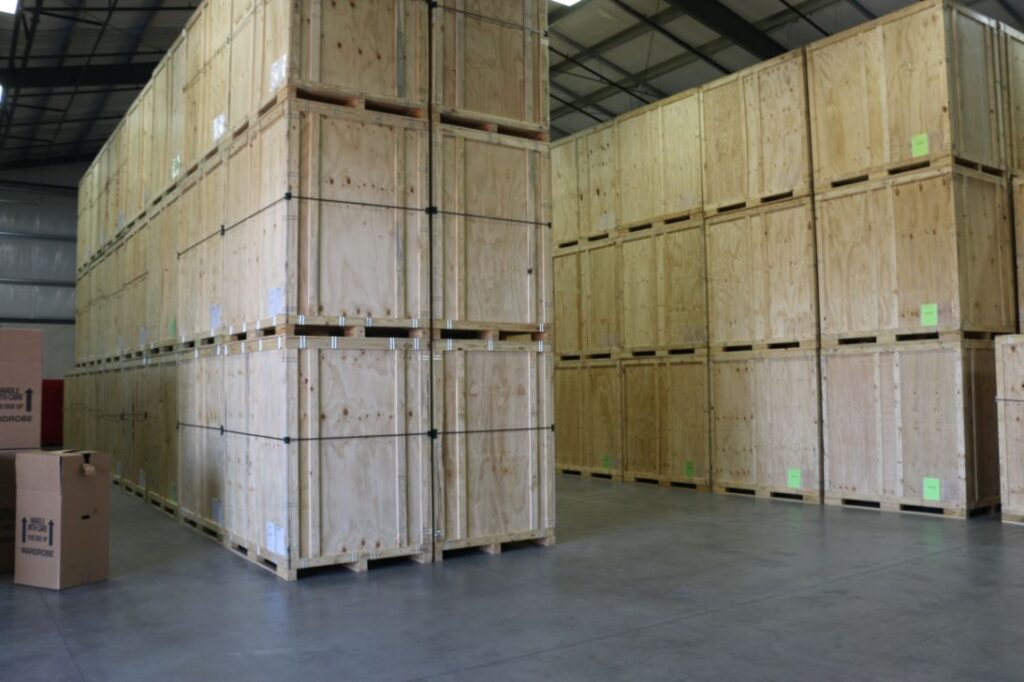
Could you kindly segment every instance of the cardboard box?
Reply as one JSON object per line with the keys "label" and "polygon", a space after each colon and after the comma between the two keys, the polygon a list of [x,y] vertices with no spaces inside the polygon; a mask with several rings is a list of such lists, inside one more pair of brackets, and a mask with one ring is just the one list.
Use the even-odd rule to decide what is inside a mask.
{"label": "cardboard box", "polygon": [[112,459],[108,453],[82,451],[36,452],[19,452],[16,459],[17,494],[15,522],[15,583],[53,589],[62,589],[104,580],[108,577],[109,561],[110,468]]}
{"label": "cardboard box", "polygon": [[15,452],[0,452],[0,574],[7,574],[13,572],[14,564],[14,544],[15,534],[14,530],[15,506]]}
{"label": "cardboard box", "polygon": [[0,328],[0,450],[26,450],[39,448],[41,432],[42,374],[42,354],[43,334],[40,330]]}

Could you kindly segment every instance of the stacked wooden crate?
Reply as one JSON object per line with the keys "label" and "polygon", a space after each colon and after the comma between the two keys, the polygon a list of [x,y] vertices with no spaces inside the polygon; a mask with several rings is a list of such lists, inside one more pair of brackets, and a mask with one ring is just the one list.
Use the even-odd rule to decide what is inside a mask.
{"label": "stacked wooden crate", "polygon": [[813,202],[811,195],[810,137],[807,114],[805,55],[800,49],[706,85],[701,89],[705,218],[707,234],[707,268],[713,437],[712,476],[716,491],[819,501],[820,494],[820,417],[818,388],[816,271]]}
{"label": "stacked wooden crate", "polygon": [[554,277],[556,294],[555,381],[558,467],[565,472],[693,487],[709,485],[706,296],[704,286],[704,228],[701,210],[699,94],[694,90],[630,113],[605,126],[569,139],[554,147]]}
{"label": "stacked wooden crate", "polygon": [[1011,166],[1003,110],[1005,92],[997,23],[947,2],[924,2],[808,47],[819,251],[825,462],[825,498],[830,503],[963,515],[998,503],[993,335],[1017,329],[1012,233],[1007,181]]}
{"label": "stacked wooden crate", "polygon": [[[552,362],[545,336],[551,321],[550,217],[544,2],[449,0],[433,5],[416,0],[342,4],[280,0],[207,0],[197,11],[134,108],[85,177],[80,246],[79,373],[69,381],[69,444],[112,449],[121,484],[288,579],[304,568],[334,563],[364,569],[368,560],[396,556],[440,559],[447,550],[478,545],[497,552],[504,541],[554,540]],[[111,181],[107,157],[121,149],[137,149],[137,169],[114,176],[124,203],[95,188]]]}

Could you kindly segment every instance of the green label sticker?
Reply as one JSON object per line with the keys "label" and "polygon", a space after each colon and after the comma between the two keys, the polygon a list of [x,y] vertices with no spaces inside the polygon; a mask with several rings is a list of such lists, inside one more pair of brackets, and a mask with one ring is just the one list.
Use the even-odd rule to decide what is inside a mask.
{"label": "green label sticker", "polygon": [[610,454],[606,453],[602,455],[602,466],[606,469],[610,469],[612,465],[611,464],[612,459]]}
{"label": "green label sticker", "polygon": [[787,484],[790,489],[798,489],[802,488],[802,473],[800,468],[789,468],[787,471]]}
{"label": "green label sticker", "polygon": [[941,501],[941,480],[937,478],[924,477],[923,480],[923,500],[928,501],[933,501],[937,502]]}
{"label": "green label sticker", "polygon": [[911,141],[911,150],[913,158],[928,156],[930,152],[929,140],[929,136],[926,132],[912,136]]}
{"label": "green label sticker", "polygon": [[169,488],[169,499],[173,502],[177,502],[177,489],[176,482],[171,481]]}
{"label": "green label sticker", "polygon": [[684,463],[684,475],[690,478],[694,477],[694,464],[692,460],[686,460]]}
{"label": "green label sticker", "polygon": [[938,308],[936,303],[929,303],[920,305],[920,325],[924,327],[938,326]]}
{"label": "green label sticker", "polygon": [[176,335],[176,319],[172,319],[168,324],[168,328],[170,337],[174,338]]}

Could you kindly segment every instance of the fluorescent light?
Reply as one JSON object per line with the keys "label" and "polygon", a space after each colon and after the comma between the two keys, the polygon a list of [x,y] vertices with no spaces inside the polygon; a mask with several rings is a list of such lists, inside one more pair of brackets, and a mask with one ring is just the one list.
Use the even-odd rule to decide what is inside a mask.
{"label": "fluorescent light", "polygon": [[[552,0],[557,3],[566,6],[572,6],[581,1],[579,0]],[[4,0],[0,0],[1,3]]]}
{"label": "fluorescent light", "polygon": [[4,102],[3,101],[3,97],[4,89],[2,85],[0,85],[0,103]]}
{"label": "fluorescent light", "polygon": [[0,12],[5,13],[13,14],[17,12],[18,6],[18,0],[0,0]]}

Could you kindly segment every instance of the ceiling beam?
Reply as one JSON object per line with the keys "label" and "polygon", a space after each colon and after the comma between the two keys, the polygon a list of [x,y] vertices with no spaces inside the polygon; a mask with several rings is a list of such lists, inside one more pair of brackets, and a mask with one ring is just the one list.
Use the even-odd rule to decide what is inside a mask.
{"label": "ceiling beam", "polygon": [[[575,57],[571,55],[564,58],[570,61],[575,61],[583,56],[617,72],[621,76],[626,76],[630,73],[625,69],[612,62],[597,52],[573,40],[567,36],[553,29],[549,29],[549,34],[570,46],[576,53]],[[660,99],[669,95],[647,83],[643,83],[643,87],[650,91],[651,94]],[[553,52],[555,48],[551,48]]]}
{"label": "ceiling beam", "polygon": [[[683,53],[667,59],[640,72],[619,80],[618,84],[627,87],[643,80],[651,80],[689,65],[700,59],[692,53]],[[755,23],[758,29],[766,33],[779,28],[797,19],[796,15],[789,9],[784,9]],[[584,96],[573,104],[577,106],[586,106],[592,103],[599,102],[619,92],[618,88],[606,86]],[[814,12],[833,5],[844,0],[805,0],[795,6],[803,12]],[[701,50],[710,54],[714,54],[733,45],[731,41],[723,37],[718,37],[700,46]],[[550,116],[552,121],[569,114],[573,111],[563,106],[551,111]]]}
{"label": "ceiling beam", "polygon": [[135,84],[148,82],[158,62],[135,62],[137,63],[69,66],[35,67],[13,69],[0,69],[0,81],[5,87],[40,88],[67,87],[77,85],[85,86],[106,85]]}
{"label": "ceiling beam", "polygon": [[679,47],[694,54],[724,74],[731,73],[729,69],[715,60],[708,54],[679,37],[660,24],[620,0],[611,0],[615,5],[635,19],[650,27],[654,31],[662,35]]}
{"label": "ceiling beam", "polygon": [[717,33],[727,38],[746,51],[761,59],[768,59],[786,52],[786,48],[738,14],[717,0],[668,0],[669,3]]}
{"label": "ceiling beam", "polygon": [[[636,23],[589,47],[589,51],[596,54],[603,54],[649,32],[651,27],[642,23]],[[650,17],[651,21],[660,24],[664,24],[682,15],[680,11],[674,8],[669,8]],[[557,73],[571,70],[575,65],[570,61],[565,60],[549,65],[549,72]],[[571,56],[576,59],[584,59],[588,56],[581,51]]]}

